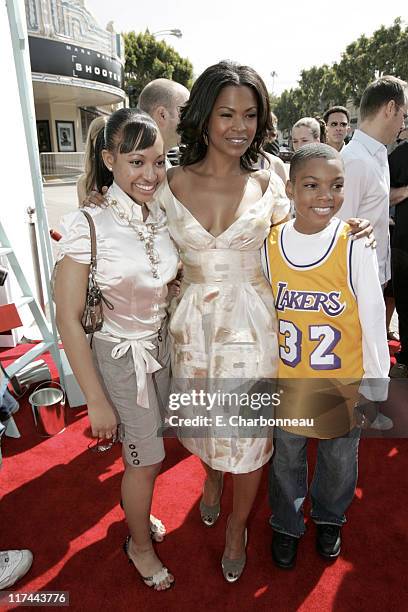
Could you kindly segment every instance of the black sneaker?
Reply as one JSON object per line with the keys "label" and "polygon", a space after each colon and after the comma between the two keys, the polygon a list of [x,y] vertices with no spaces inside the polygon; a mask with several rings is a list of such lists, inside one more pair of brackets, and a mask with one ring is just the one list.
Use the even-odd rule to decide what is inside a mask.
{"label": "black sneaker", "polygon": [[290,569],[294,567],[296,561],[298,542],[299,544],[299,538],[273,530],[273,536],[271,550],[273,560],[278,567],[285,569]]}
{"label": "black sneaker", "polygon": [[317,524],[316,548],[320,555],[327,559],[333,559],[339,556],[341,548],[341,526],[330,524]]}

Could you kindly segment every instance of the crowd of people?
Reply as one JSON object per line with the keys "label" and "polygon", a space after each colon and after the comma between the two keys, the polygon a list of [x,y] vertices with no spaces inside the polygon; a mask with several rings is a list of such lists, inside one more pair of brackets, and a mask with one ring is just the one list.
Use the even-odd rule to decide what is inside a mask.
{"label": "crowd of people", "polygon": [[[269,496],[271,507],[272,559],[279,568],[294,568],[298,544],[305,531],[303,503],[307,495],[307,440],[319,439],[317,462],[310,492],[318,553],[327,560],[337,559],[341,549],[341,530],[356,488],[358,448],[362,422],[381,428],[389,425],[379,410],[365,412],[365,407],[387,399],[389,360],[383,291],[391,276],[388,223],[390,202],[396,206],[393,267],[395,301],[400,320],[401,350],[393,375],[408,377],[406,217],[408,206],[405,142],[390,154],[391,192],[386,146],[394,142],[405,125],[408,96],[407,84],[394,77],[382,77],[367,86],[360,104],[360,124],[349,144],[345,145],[351,122],[347,108],[336,105],[327,110],[323,118],[301,117],[292,128],[293,155],[289,172],[276,155],[276,123],[264,82],[252,68],[225,61],[206,68],[189,90],[165,78],[151,82],[141,92],[137,109],[121,109],[90,127],[85,172],[78,185],[79,210],[64,217],[55,287],[57,323],[68,359],[86,398],[92,433],[97,439],[122,442],[124,468],[121,499],[129,529],[123,550],[148,587],[163,591],[175,584],[174,574],[159,559],[154,544],[165,537],[165,526],[150,512],[154,487],[165,453],[162,432],[168,409],[168,397],[199,391],[235,396],[233,403],[213,405],[214,414],[243,416],[237,397],[242,393],[252,401],[264,393],[275,396],[277,379],[286,385],[288,399],[280,397],[273,417],[284,424],[252,428],[219,428],[219,421],[209,419],[198,430],[178,428],[180,442],[201,460],[205,475],[199,510],[204,527],[212,527],[220,516],[224,474],[232,474],[233,500],[227,523],[221,569],[227,583],[239,580],[246,565],[247,525],[264,467],[269,462]],[[104,308],[103,328],[87,337],[82,324],[91,264],[90,224],[83,212],[90,214],[96,235],[97,265],[93,272],[104,299],[113,308]],[[171,168],[165,154],[180,141],[180,165]],[[198,410],[191,400],[179,414],[192,417]],[[204,404],[197,413],[210,414]]]}

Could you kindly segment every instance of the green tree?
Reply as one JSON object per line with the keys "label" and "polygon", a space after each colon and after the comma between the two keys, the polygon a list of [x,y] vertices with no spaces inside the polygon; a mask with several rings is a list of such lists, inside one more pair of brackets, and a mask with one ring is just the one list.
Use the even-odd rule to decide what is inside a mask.
{"label": "green tree", "polygon": [[269,100],[271,109],[274,110],[275,107],[278,102],[279,102],[280,96],[274,94],[270,92],[269,93]]}
{"label": "green tree", "polygon": [[123,34],[125,42],[125,89],[129,97],[130,106],[136,106],[139,95],[141,91],[147,83],[156,78],[167,78],[178,82],[190,88],[192,83],[193,75],[193,66],[187,58],[182,58],[173,48],[162,41],[157,40],[153,35],[148,32],[138,34],[133,31]]}
{"label": "green tree", "polygon": [[297,88],[285,90],[275,104],[275,111],[279,120],[279,128],[284,129],[289,129],[295,121],[303,116],[312,116],[323,113],[329,107],[335,104],[345,105],[350,97],[356,106],[358,106],[363,92],[367,85],[381,74],[389,74],[408,80],[408,27],[403,26],[400,17],[389,28],[383,26],[374,32],[371,38],[363,35],[349,45],[343,53],[339,62],[332,65],[314,66],[310,69],[301,71]]}
{"label": "green tree", "polygon": [[336,66],[330,67],[325,64],[319,67],[313,66],[311,69],[302,71],[299,83],[300,94],[302,102],[302,108],[305,116],[313,116],[317,114],[322,115],[328,107],[334,104],[345,104],[347,99],[342,86],[337,77]]}
{"label": "green tree", "polygon": [[301,103],[302,115],[304,116],[308,116],[320,113],[324,104],[323,97],[325,79],[328,68],[326,65],[319,67],[314,66],[308,70],[301,70],[299,85],[298,89],[300,90],[299,95]]}
{"label": "green tree", "polygon": [[336,65],[332,67],[324,65],[319,67],[314,66],[310,69],[301,71],[301,76],[298,87],[294,89],[284,91],[281,96],[275,103],[275,111],[279,120],[279,127],[282,129],[289,129],[300,118],[306,116],[311,116],[322,115],[329,106],[336,104],[346,105],[347,97],[337,76]]}
{"label": "green tree", "polygon": [[403,27],[401,19],[397,18],[391,27],[387,28],[383,26],[374,32],[371,37],[362,36],[356,41],[350,44],[342,55],[341,60],[337,67],[338,77],[342,84],[347,97],[351,97],[355,105],[359,104],[363,91],[369,83],[382,74],[390,74],[407,80],[408,74],[408,27]]}
{"label": "green tree", "polygon": [[301,109],[300,90],[298,89],[290,89],[283,92],[275,104],[272,109],[278,118],[278,125],[280,130],[289,129],[302,115]]}

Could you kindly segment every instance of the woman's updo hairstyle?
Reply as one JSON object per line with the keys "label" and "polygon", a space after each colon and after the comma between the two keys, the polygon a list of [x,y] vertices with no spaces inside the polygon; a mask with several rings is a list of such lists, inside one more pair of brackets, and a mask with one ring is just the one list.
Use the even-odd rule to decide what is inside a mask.
{"label": "woman's updo hairstyle", "polygon": [[[153,119],[145,112],[138,109],[123,108],[114,112],[109,118],[100,138],[96,144],[95,149],[105,149],[111,152],[115,155],[118,153],[125,154],[138,150],[143,150],[153,146],[159,133],[159,129]],[[100,154],[95,161],[99,166],[96,172],[96,179],[98,191],[103,186],[110,186],[113,181],[113,174],[106,166]],[[99,184],[103,181],[102,185]]]}
{"label": "woman's updo hairstyle", "polygon": [[246,170],[251,171],[261,152],[261,147],[268,130],[273,128],[270,112],[269,96],[265,85],[261,77],[250,67],[229,61],[222,61],[205,70],[198,78],[192,88],[189,99],[181,109],[179,126],[177,130],[181,137],[181,155],[180,162],[182,166],[194,164],[202,160],[206,155],[208,143],[207,130],[210,116],[217,98],[224,87],[231,86],[247,86],[254,92],[257,102],[257,130],[254,140],[241,158],[241,166]]}
{"label": "woman's updo hairstyle", "polygon": [[124,154],[129,153],[135,150],[141,150],[146,149],[154,145],[159,130],[153,119],[146,112],[136,109],[122,108],[113,113],[109,118],[106,124],[104,132],[105,149],[114,153],[118,152]]}

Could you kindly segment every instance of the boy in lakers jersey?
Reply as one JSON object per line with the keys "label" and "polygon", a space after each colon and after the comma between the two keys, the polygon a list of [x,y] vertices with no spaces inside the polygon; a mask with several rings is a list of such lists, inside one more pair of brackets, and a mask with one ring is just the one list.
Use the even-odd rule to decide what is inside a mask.
{"label": "boy in lakers jersey", "polygon": [[[385,310],[378,274],[376,254],[360,240],[353,241],[349,233],[350,227],[335,217],[343,202],[344,173],[342,160],[337,151],[328,145],[310,144],[300,148],[292,159],[286,195],[295,202],[296,218],[272,229],[264,249],[267,273],[273,290],[279,326],[279,378],[284,391],[278,417],[297,419],[313,418],[313,427],[276,428],[275,453],[270,472],[271,525],[273,529],[272,556],[278,567],[289,568],[295,564],[298,543],[305,530],[302,506],[307,493],[307,440],[311,437],[319,439],[316,467],[311,486],[312,518],[317,525],[317,550],[325,558],[333,559],[339,555],[341,542],[340,529],[345,522],[345,511],[353,499],[357,477],[357,456],[360,431],[354,420],[354,408],[358,394],[358,386],[349,383],[363,380],[360,390],[368,400],[386,400],[389,362],[385,323]],[[386,382],[379,391],[370,389],[369,379],[382,379]]]}

